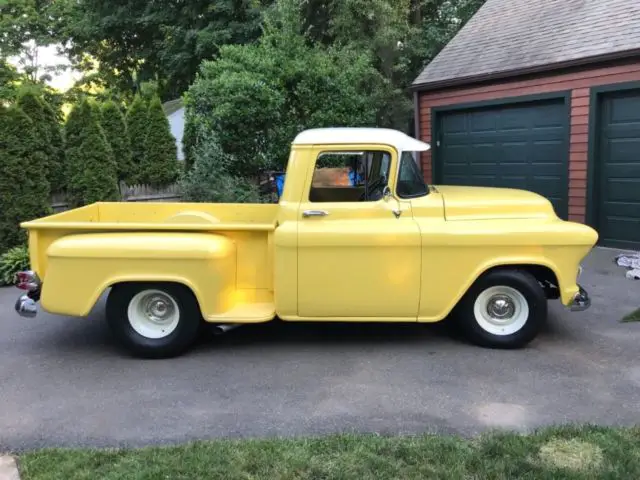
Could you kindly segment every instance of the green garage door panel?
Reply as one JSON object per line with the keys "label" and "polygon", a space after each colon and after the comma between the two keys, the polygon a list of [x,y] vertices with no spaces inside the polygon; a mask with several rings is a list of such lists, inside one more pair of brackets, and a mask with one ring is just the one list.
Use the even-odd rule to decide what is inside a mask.
{"label": "green garage door panel", "polygon": [[436,180],[442,184],[503,187],[529,190],[547,197],[553,204],[558,215],[564,218],[568,216],[568,125],[570,117],[563,99],[458,111],[446,112],[439,114],[438,133],[439,146],[437,153]]}
{"label": "green garage door panel", "polygon": [[609,94],[602,97],[599,124],[598,155],[595,173],[596,196],[593,200],[596,214],[597,229],[603,244],[616,247],[636,249],[640,248],[640,89]]}

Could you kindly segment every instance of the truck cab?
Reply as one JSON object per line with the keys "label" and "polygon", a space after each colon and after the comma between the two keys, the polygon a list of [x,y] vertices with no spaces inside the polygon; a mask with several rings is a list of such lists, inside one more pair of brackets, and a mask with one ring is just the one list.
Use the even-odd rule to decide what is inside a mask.
{"label": "truck cab", "polygon": [[267,322],[277,317],[285,321],[404,322],[438,322],[449,318],[459,324],[472,342],[494,348],[519,348],[533,341],[547,317],[547,301],[558,299],[572,311],[589,307],[589,296],[578,284],[580,263],[597,241],[597,233],[590,227],[558,219],[549,200],[533,192],[509,189],[427,185],[418,165],[429,145],[392,129],[334,128],[303,131],[293,140],[280,197],[277,204],[145,204],[99,203],[22,224],[28,230],[32,271],[19,274],[19,286],[28,291],[15,305],[19,314],[34,316],[39,301],[47,312],[85,317],[101,295],[108,291],[107,320],[120,342],[137,356],[166,357],[181,354],[191,345],[205,323],[223,332],[247,323]]}

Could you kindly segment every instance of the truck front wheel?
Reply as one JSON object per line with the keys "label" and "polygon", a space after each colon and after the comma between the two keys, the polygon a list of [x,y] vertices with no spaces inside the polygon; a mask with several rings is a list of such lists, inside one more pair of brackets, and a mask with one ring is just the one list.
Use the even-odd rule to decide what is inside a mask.
{"label": "truck front wheel", "polygon": [[193,343],[198,333],[201,321],[201,316],[196,299],[191,291],[182,285],[159,283],[130,283],[115,285],[110,292],[106,306],[107,322],[118,341],[135,356],[146,358],[167,358],[179,355],[187,350]]}
{"label": "truck front wheel", "polygon": [[536,337],[547,318],[547,300],[544,292],[535,278],[528,272],[517,270],[496,270],[480,278],[469,290],[456,308],[454,315],[465,336],[473,343],[487,348],[522,348]]}

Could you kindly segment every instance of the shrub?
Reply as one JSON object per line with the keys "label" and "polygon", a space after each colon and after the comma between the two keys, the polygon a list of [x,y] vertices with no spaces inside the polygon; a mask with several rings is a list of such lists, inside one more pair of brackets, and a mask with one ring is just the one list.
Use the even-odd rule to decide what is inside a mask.
{"label": "shrub", "polygon": [[171,133],[168,119],[165,115],[160,99],[156,97],[149,105],[148,116],[148,124],[146,136],[144,140],[144,153],[139,174],[139,182],[156,186],[169,185],[177,179],[180,167],[177,158],[177,148],[175,139]]}
{"label": "shrub", "polygon": [[102,107],[101,125],[103,129],[105,136],[110,145],[118,167],[118,180],[123,181],[130,184],[133,183],[133,167],[131,155],[131,145],[124,116],[116,103],[112,101],[107,101]]}
{"label": "shrub", "polygon": [[101,201],[115,201],[119,199],[119,193],[117,181],[117,165],[112,151],[96,116],[100,110],[85,100],[78,107],[77,118],[84,118],[85,121],[81,128],[76,129],[75,120],[73,125],[72,140],[67,149],[67,159],[70,170],[68,194],[70,204],[75,207]]}
{"label": "shrub", "polygon": [[229,166],[232,175],[254,176],[263,168],[281,169],[287,161],[291,141],[302,130],[307,128],[341,126],[376,126],[377,113],[387,86],[384,80],[374,67],[371,55],[357,52],[349,48],[311,45],[301,33],[299,12],[283,12],[282,26],[267,24],[265,33],[257,45],[223,46],[217,60],[203,62],[198,77],[185,96],[187,131],[195,126],[216,134],[223,150],[238,160]]}
{"label": "shrub", "polygon": [[236,161],[232,156],[224,153],[218,141],[214,136],[210,137],[198,142],[193,151],[194,164],[190,171],[185,174],[179,184],[183,200],[193,202],[230,203],[260,203],[261,199],[257,185],[253,184],[246,179],[231,175],[227,169]]}
{"label": "shrub", "polygon": [[131,179],[133,183],[139,182],[139,177],[141,170],[141,165],[144,160],[145,148],[145,142],[148,126],[148,106],[141,96],[136,96],[127,113],[126,120],[127,131],[129,136],[132,156],[132,166]]}
{"label": "shrub", "polygon": [[15,276],[19,272],[28,270],[30,265],[29,252],[26,245],[21,245],[12,248],[0,256],[0,285],[13,285]]}
{"label": "shrub", "polygon": [[26,235],[18,223],[47,215],[50,211],[50,187],[47,181],[44,165],[44,157],[39,153],[34,124],[24,112],[16,106],[8,108],[0,107],[0,253],[10,248],[25,243]]}

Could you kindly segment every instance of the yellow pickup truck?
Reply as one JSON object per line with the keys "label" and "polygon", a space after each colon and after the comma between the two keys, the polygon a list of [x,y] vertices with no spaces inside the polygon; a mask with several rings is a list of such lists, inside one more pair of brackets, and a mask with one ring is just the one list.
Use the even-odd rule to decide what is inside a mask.
{"label": "yellow pickup truck", "polygon": [[588,226],[558,219],[549,200],[532,192],[508,189],[425,185],[416,157],[430,146],[393,129],[332,128],[302,131],[293,141],[282,192],[277,204],[106,203],[98,203],[24,223],[29,235],[31,271],[18,274],[18,287],[28,292],[16,302],[16,310],[23,316],[36,316],[39,301],[46,312],[85,317],[107,290],[106,318],[117,339],[133,354],[144,357],[171,357],[187,351],[204,324],[223,332],[244,324],[272,321],[276,317],[287,321],[401,322],[437,322],[451,317],[474,344],[495,348],[519,348],[534,338],[547,318],[547,300],[558,299],[571,310],[583,310],[591,304],[587,293],[578,283],[581,262],[597,242],[598,234]]}

